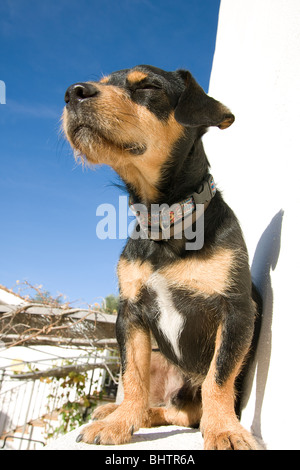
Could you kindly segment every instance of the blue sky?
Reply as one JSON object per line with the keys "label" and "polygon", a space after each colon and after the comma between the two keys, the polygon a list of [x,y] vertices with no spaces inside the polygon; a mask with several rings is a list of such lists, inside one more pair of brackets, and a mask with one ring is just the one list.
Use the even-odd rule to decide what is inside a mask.
{"label": "blue sky", "polygon": [[6,83],[6,104],[0,104],[0,283],[17,291],[16,282],[26,280],[34,285],[41,285],[55,296],[62,292],[70,301],[83,306],[97,302],[111,293],[117,293],[116,265],[125,240],[99,240],[96,235],[97,218],[96,209],[101,203],[111,203],[117,206],[120,190],[112,185],[116,178],[112,170],[106,167],[89,170],[75,164],[70,147],[60,133],[60,118],[64,104],[64,92],[69,85],[78,81],[95,80],[112,71],[144,63],[170,70],[187,67],[207,91],[215,44],[220,0],[85,0],[0,0],[0,79]]}

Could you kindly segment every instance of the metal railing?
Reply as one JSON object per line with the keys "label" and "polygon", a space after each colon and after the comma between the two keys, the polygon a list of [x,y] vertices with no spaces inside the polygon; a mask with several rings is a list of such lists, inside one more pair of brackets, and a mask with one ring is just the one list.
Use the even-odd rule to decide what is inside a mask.
{"label": "metal railing", "polygon": [[[58,357],[31,362],[21,361],[13,364],[13,371],[11,365],[0,366],[0,448],[26,450],[38,449],[57,435],[53,430],[59,428],[59,420],[61,411],[67,403],[78,403],[82,406],[79,412],[86,416],[89,407],[82,398],[92,397],[97,403],[100,399],[115,400],[119,367],[119,356],[110,356],[107,352],[89,351],[80,356],[72,357]],[[69,384],[75,379],[82,380],[80,384],[80,392]]]}

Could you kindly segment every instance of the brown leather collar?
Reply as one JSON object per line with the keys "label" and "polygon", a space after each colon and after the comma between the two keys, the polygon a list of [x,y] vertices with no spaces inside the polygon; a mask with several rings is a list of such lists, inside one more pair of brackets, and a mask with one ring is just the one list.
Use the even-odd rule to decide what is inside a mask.
{"label": "brown leather collar", "polygon": [[161,241],[173,238],[181,238],[184,230],[191,226],[202,216],[209,205],[211,200],[216,193],[216,188],[212,175],[208,174],[201,182],[198,189],[192,195],[170,207],[166,204],[152,204],[150,214],[146,207],[141,204],[130,204],[130,208],[135,215],[142,231],[144,236],[140,238],[148,238],[157,241]]}

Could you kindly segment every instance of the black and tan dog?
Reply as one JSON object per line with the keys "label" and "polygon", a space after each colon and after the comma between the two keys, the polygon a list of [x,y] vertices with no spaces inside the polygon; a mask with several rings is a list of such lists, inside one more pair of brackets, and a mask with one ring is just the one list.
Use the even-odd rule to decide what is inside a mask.
{"label": "black and tan dog", "polygon": [[[133,203],[141,203],[150,208],[151,204],[179,204],[192,198],[198,203],[204,204],[204,246],[200,249],[186,249],[186,236],[157,240],[150,237],[129,238],[118,265],[118,273],[121,299],[117,323],[117,337],[121,352],[124,399],[119,406],[111,404],[98,408],[94,414],[95,421],[85,427],[77,439],[89,443],[118,444],[130,441],[132,433],[142,427],[172,424],[193,426],[200,423],[205,449],[256,449],[256,443],[251,434],[242,427],[235,413],[235,383],[248,353],[253,335],[256,309],[253,299],[247,252],[238,221],[218,190],[214,190],[209,172],[209,165],[201,140],[209,125],[225,129],[233,123],[235,117],[226,107],[206,94],[188,71],[166,72],[151,66],[143,65],[113,73],[98,82],[77,83],[69,87],[65,96],[66,105],[63,118],[64,132],[76,152],[92,164],[109,164],[121,177],[125,183]],[[150,383],[151,334],[165,359],[159,361],[161,382]],[[156,405],[164,400],[166,406],[152,406],[150,396],[156,396]]]}

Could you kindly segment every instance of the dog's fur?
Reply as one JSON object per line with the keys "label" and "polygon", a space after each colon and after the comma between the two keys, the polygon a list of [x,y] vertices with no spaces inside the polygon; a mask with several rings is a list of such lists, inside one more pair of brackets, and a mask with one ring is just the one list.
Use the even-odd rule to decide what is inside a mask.
{"label": "dog's fur", "polygon": [[[200,250],[185,250],[186,238],[157,241],[149,239],[129,239],[119,261],[120,306],[116,331],[121,353],[124,400],[119,406],[111,404],[98,408],[94,414],[95,421],[84,428],[78,439],[89,443],[118,444],[130,441],[132,433],[142,427],[171,424],[190,426],[200,425],[206,449],[256,449],[256,443],[252,435],[241,426],[235,412],[235,383],[248,353],[253,335],[256,309],[252,296],[252,286],[245,243],[236,217],[218,191],[206,209],[204,219],[204,247]],[[166,72],[151,66],[143,65],[113,73],[98,82],[79,83],[71,86],[65,94],[66,105],[63,118],[64,131],[76,154],[93,164],[109,164],[123,179],[133,202],[140,202],[149,207],[153,203],[166,203],[170,206],[192,194],[209,172],[209,164],[204,151],[201,138],[210,125],[225,129],[233,123],[235,117],[226,107],[206,94],[188,71]],[[152,345],[151,333],[164,357],[156,353],[151,370],[150,363]]]}

